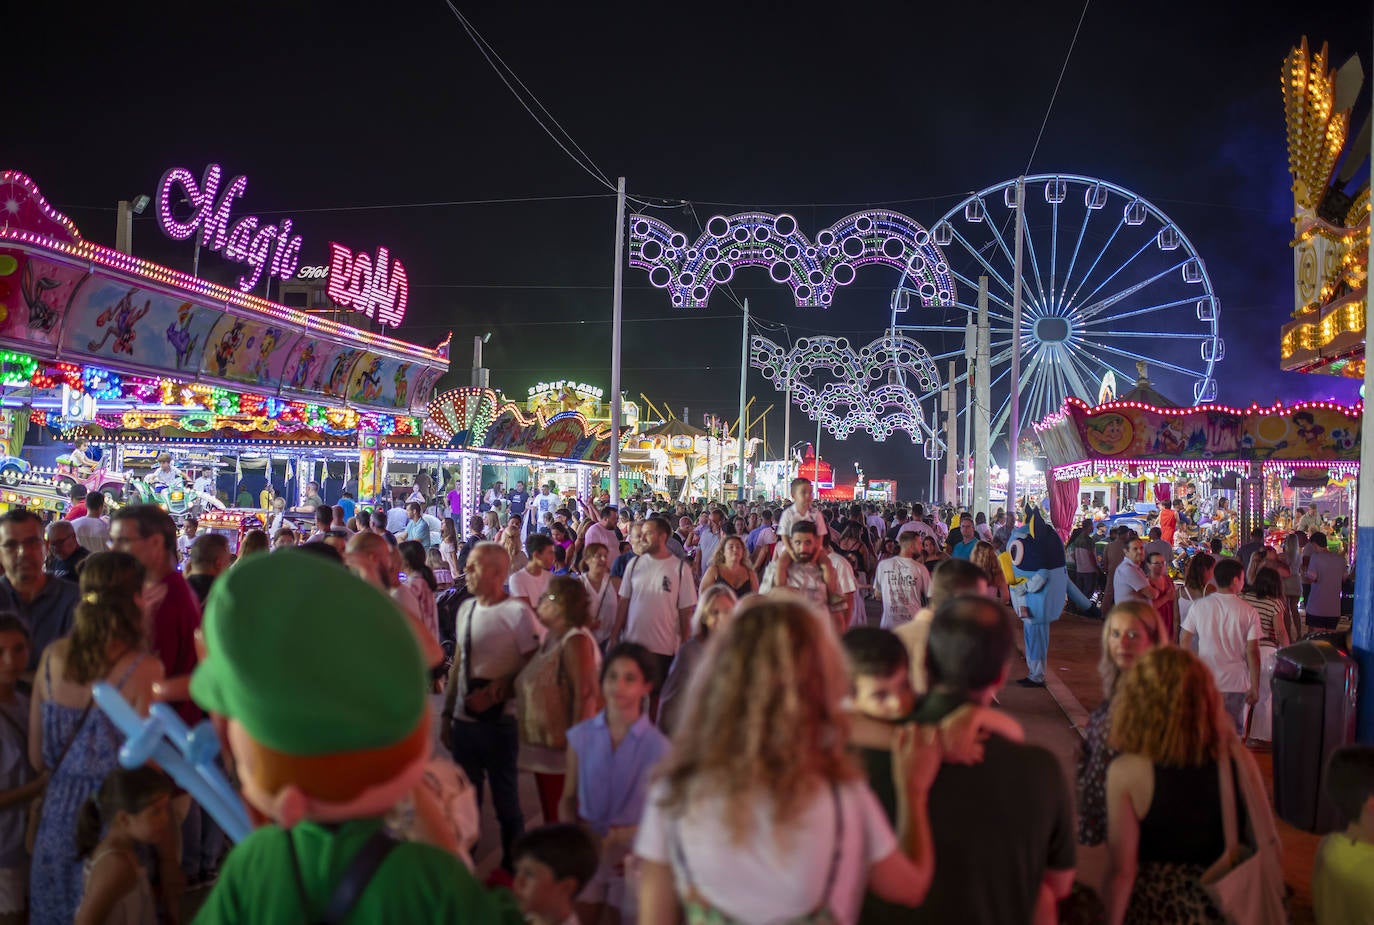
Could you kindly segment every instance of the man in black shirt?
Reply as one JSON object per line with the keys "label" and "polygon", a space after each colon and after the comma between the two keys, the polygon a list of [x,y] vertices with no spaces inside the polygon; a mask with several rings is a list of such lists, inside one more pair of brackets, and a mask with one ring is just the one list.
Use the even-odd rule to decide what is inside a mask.
{"label": "man in black shirt", "polygon": [[[986,739],[983,762],[971,765],[943,764],[929,794],[930,825],[939,872],[923,905],[911,912],[908,922],[984,925],[1032,921],[1042,887],[1058,901],[1069,894],[1076,866],[1072,803],[1065,777],[1055,757],[1044,748],[1016,743],[995,734]],[[1007,608],[988,598],[961,595],[943,604],[933,616],[925,657],[931,692],[918,702],[912,718],[920,724],[935,724],[966,702],[989,707],[997,691],[1005,684],[1014,647],[1015,630]]]}

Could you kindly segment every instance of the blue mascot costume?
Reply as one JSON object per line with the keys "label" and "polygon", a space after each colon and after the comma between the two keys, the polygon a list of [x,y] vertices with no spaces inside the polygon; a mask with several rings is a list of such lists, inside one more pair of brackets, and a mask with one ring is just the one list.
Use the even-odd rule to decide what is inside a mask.
{"label": "blue mascot costume", "polygon": [[1025,649],[1028,671],[1028,677],[1017,682],[1023,686],[1044,687],[1050,625],[1063,613],[1071,584],[1067,575],[1065,549],[1062,540],[1046,521],[1038,507],[1028,507],[1026,514],[1026,522],[1012,530],[1008,550],[1012,573],[1010,582],[1014,607],[1023,624]]}

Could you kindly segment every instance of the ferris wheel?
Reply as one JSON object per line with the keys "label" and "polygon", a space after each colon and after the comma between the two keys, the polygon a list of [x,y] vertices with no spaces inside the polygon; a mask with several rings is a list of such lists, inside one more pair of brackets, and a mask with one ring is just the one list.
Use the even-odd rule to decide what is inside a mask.
{"label": "ferris wheel", "polygon": [[[1203,261],[1183,231],[1158,208],[1131,190],[1099,179],[1062,173],[1025,177],[1020,374],[1017,383],[1021,431],[1059,408],[1069,395],[1094,404],[1102,382],[1110,376],[1127,389],[1146,368],[1154,388],[1180,406],[1216,400],[1215,366],[1224,357],[1224,342],[1218,334],[1220,307]],[[937,363],[965,357],[966,328],[976,317],[980,277],[987,277],[990,338],[991,437],[994,444],[1006,430],[1010,412],[1016,179],[976,192],[943,216],[931,229],[931,240],[941,248],[959,285],[953,299],[935,308],[921,308],[920,294],[904,275],[892,295],[892,327],[898,331],[918,331]],[[962,363],[952,381],[963,384],[968,374]],[[961,400],[959,415],[969,409]]]}

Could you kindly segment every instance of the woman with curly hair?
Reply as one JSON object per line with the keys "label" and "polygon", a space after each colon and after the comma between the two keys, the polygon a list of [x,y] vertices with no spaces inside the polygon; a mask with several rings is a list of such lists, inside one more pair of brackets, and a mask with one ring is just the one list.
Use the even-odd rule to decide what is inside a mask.
{"label": "woman with curly hair", "polygon": [[978,540],[970,553],[970,561],[987,575],[989,596],[994,598],[1007,607],[1011,605],[1011,597],[1008,582],[994,546],[989,542]]}
{"label": "woman with curly hair", "polygon": [[[29,758],[33,766],[49,776],[33,850],[30,887],[32,923],[71,923],[82,897],[82,862],[77,856],[75,835],[79,810],[117,764],[117,754],[124,737],[101,711],[93,709],[92,687],[102,680],[117,688],[139,713],[145,714],[151,704],[153,685],[165,675],[160,659],[150,656],[145,643],[143,603],[144,568],[133,556],[120,552],[97,552],[87,558],[80,577],[81,597],[75,609],[72,634],[47,646],[38,665],[31,703]],[[166,882],[180,883],[180,873],[173,847],[159,853]]]}
{"label": "woman with curly hair", "polygon": [[757,592],[759,587],[759,577],[751,565],[744,540],[735,534],[723,538],[718,544],[712,559],[701,580],[700,587],[704,590],[718,584],[726,585],[738,597]]}
{"label": "woman with curly hair", "polygon": [[1275,837],[1266,799],[1257,804],[1240,798],[1243,786],[1264,788],[1252,756],[1239,744],[1208,666],[1185,649],[1166,645],[1146,652],[1119,678],[1110,715],[1109,745],[1121,754],[1109,766],[1106,779],[1109,873],[1105,898],[1110,923],[1205,923],[1226,921],[1203,888],[1200,876],[1225,854],[1220,761],[1228,758],[1232,767],[1238,831],[1251,827],[1264,851]]}
{"label": "woman with curly hair", "polygon": [[889,901],[915,907],[926,897],[935,868],[925,802],[941,758],[931,730],[903,729],[894,752],[902,830],[901,850],[881,807],[848,752],[848,721],[841,703],[849,688],[843,657],[831,630],[800,599],[782,596],[749,599],[708,651],[672,749],[650,791],[635,846],[642,873],[640,920],[648,925],[677,922],[683,905],[689,921],[752,922],[824,921],[855,923],[866,887]]}

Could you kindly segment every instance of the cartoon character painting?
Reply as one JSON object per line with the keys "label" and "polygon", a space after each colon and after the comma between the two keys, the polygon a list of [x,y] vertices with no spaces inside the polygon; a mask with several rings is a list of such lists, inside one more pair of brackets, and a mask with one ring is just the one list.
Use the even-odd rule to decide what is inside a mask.
{"label": "cartoon character painting", "polygon": [[335,395],[341,394],[345,387],[348,372],[359,351],[349,349],[340,352],[336,358],[324,389],[328,393]]}
{"label": "cartoon character painting", "polygon": [[21,283],[23,295],[29,314],[29,326],[31,330],[47,333],[52,329],[60,317],[58,309],[47,301],[46,294],[60,287],[60,281],[49,276],[38,276],[35,282],[31,261],[25,261]]}
{"label": "cartoon character painting", "polygon": [[1085,438],[1092,449],[1101,455],[1118,455],[1128,447],[1134,434],[1133,426],[1125,416],[1115,413],[1108,413],[1088,419],[1085,423]]}
{"label": "cartoon character painting", "polygon": [[379,373],[382,362],[382,357],[374,357],[369,367],[360,374],[359,379],[360,388],[355,392],[354,399],[362,401],[370,401],[380,396],[382,391],[382,378]]}
{"label": "cartoon character painting", "polygon": [[253,365],[251,372],[253,378],[260,382],[264,382],[268,374],[268,363],[280,340],[283,329],[268,327],[264,333],[259,343],[258,356]]}
{"label": "cartoon character painting", "polygon": [[318,361],[315,349],[315,341],[307,343],[298,358],[296,367],[288,383],[288,387],[299,390],[305,390],[310,374]]}
{"label": "cartoon character painting", "polygon": [[222,377],[226,375],[229,366],[233,363],[236,352],[243,342],[243,334],[244,322],[236,320],[231,328],[223,334],[214,354],[218,375]]}
{"label": "cartoon character painting", "polygon": [[408,371],[412,363],[402,363],[397,368],[394,378],[395,406],[399,408],[405,407],[408,393]]}
{"label": "cartoon character painting", "polygon": [[101,351],[113,335],[112,353],[133,354],[133,345],[137,335],[135,324],[151,310],[151,300],[146,300],[142,309],[133,306],[133,298],[138,289],[132,288],[118,302],[102,311],[96,320],[97,328],[104,328],[104,333],[99,341],[91,340],[86,347],[91,351]]}
{"label": "cartoon character painting", "polygon": [[190,326],[195,317],[192,303],[183,301],[177,309],[177,321],[167,327],[166,334],[167,340],[174,347],[177,369],[186,369],[200,337],[191,333]]}
{"label": "cartoon character painting", "polygon": [[1315,450],[1321,447],[1322,439],[1326,429],[1321,425],[1316,423],[1314,415],[1309,411],[1297,411],[1292,417],[1298,435],[1305,443],[1308,448]]}
{"label": "cartoon character painting", "polygon": [[1158,427],[1153,445],[1155,450],[1168,455],[1176,455],[1184,450],[1186,439],[1180,419],[1170,417],[1162,420]]}

